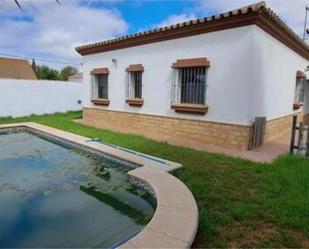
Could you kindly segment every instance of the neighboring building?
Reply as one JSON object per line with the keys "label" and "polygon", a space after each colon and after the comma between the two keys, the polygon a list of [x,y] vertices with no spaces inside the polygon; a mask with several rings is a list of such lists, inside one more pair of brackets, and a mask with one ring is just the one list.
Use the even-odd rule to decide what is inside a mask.
{"label": "neighboring building", "polygon": [[37,77],[28,61],[24,59],[16,59],[12,58],[0,57],[0,78],[15,79],[24,79],[35,80],[38,78]]}
{"label": "neighboring building", "polygon": [[68,81],[79,82],[83,82],[83,74],[81,73],[77,73],[73,75],[68,77]]}
{"label": "neighboring building", "polygon": [[[86,123],[99,127],[138,134],[159,140],[196,147],[196,144],[212,144],[230,148],[247,149],[253,137],[258,136],[260,141],[269,141],[290,129],[291,116],[294,112],[293,108],[301,107],[303,91],[304,71],[308,64],[309,48],[282,20],[262,3],[256,4],[217,15],[122,37],[111,40],[78,47],[75,49],[83,56],[84,100],[83,118]],[[252,127],[255,117],[266,117],[265,135],[262,127],[260,132]]]}

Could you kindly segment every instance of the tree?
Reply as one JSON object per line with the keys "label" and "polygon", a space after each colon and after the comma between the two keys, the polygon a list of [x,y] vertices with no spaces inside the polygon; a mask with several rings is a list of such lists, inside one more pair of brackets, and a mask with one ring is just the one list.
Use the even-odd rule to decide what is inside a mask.
{"label": "tree", "polygon": [[32,62],[32,68],[36,68],[36,72],[38,79],[51,80],[57,80],[68,81],[68,77],[78,73],[78,69],[74,67],[70,66],[67,66],[63,68],[60,72],[45,65],[36,65],[34,59]]}
{"label": "tree", "polygon": [[77,73],[78,71],[79,70],[75,67],[69,66],[67,66],[63,68],[59,74],[59,80],[68,81],[68,77],[73,75]]}
{"label": "tree", "polygon": [[52,69],[45,65],[39,66],[41,65],[37,66],[37,75],[38,79],[53,80],[59,80],[59,72],[56,70]]}
{"label": "tree", "polygon": [[37,77],[38,72],[38,69],[34,59],[32,59],[32,63],[31,66],[33,70]]}

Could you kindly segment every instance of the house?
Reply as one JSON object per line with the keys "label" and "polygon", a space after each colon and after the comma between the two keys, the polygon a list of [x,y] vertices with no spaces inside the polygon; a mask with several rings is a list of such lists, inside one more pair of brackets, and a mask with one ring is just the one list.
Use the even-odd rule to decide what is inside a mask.
{"label": "house", "polygon": [[81,73],[77,73],[73,75],[68,77],[68,81],[77,82],[83,82],[83,74]]}
{"label": "house", "polygon": [[12,58],[0,57],[0,78],[15,79],[24,79],[35,80],[38,78],[37,77],[28,61],[24,59],[18,59]]}
{"label": "house", "polygon": [[[83,119],[85,123],[98,127],[137,134],[155,139],[194,147],[198,144],[208,144],[244,150],[251,148],[252,138],[258,136],[260,144],[273,139],[290,130],[291,124],[291,117],[296,111],[301,114],[304,88],[305,70],[308,65],[309,47],[263,2],[255,4],[216,15],[130,35],[110,40],[77,47],[77,52],[82,55],[84,82],[84,98]],[[262,117],[261,129],[255,129],[257,117]]]}

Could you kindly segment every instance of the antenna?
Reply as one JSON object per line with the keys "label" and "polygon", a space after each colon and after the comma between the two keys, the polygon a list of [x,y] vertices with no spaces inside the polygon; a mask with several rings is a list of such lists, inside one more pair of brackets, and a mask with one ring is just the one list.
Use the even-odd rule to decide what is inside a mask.
{"label": "antenna", "polygon": [[19,0],[14,0],[15,4],[17,5],[20,10],[24,10],[23,9],[18,1]]}
{"label": "antenna", "polygon": [[305,16],[304,29],[303,36],[303,40],[305,40],[306,36],[306,32],[307,20],[307,16],[309,9],[309,8],[307,5],[305,8]]}

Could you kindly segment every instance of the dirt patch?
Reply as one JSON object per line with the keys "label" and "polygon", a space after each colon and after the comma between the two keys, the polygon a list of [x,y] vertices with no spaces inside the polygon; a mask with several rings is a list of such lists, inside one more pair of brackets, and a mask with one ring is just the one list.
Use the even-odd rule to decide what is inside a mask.
{"label": "dirt patch", "polygon": [[254,188],[250,188],[249,187],[248,192],[250,196],[259,194],[261,192],[260,189]]}
{"label": "dirt patch", "polygon": [[216,165],[216,168],[219,170],[223,170],[226,171],[224,170],[229,169],[232,167],[228,164],[220,164]]}
{"label": "dirt patch", "polygon": [[[238,248],[265,247],[295,247],[296,245],[300,246],[304,248],[309,248],[309,237],[302,232],[289,229],[284,229],[280,227],[273,223],[260,221],[258,224],[252,225],[247,225],[240,223],[238,223],[232,227],[226,227],[222,229],[223,233],[220,237],[225,237],[221,238],[226,241],[226,246],[229,248]],[[289,242],[290,239],[293,242]]]}
{"label": "dirt patch", "polygon": [[201,248],[205,247],[203,245],[205,244],[204,241],[203,237],[201,233],[201,232],[198,231],[193,243],[191,247],[192,248]]}
{"label": "dirt patch", "polygon": [[297,239],[303,248],[309,248],[309,234],[304,234],[294,230],[288,230],[288,233],[292,235],[293,237]]}
{"label": "dirt patch", "polygon": [[241,225],[243,224],[238,224],[231,229],[235,231],[233,232],[239,234],[239,238],[236,238],[228,244],[229,249],[230,248],[251,247],[253,247],[261,242],[264,238],[275,235],[277,232],[275,225],[271,223],[259,223],[252,227]]}

